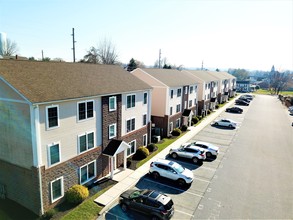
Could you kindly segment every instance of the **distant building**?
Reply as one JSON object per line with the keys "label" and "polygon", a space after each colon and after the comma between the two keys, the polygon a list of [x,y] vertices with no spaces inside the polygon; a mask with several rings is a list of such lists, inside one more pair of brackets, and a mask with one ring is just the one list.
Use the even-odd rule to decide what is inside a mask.
{"label": "distant building", "polygon": [[250,80],[237,80],[236,83],[236,91],[239,92],[251,92],[251,85]]}

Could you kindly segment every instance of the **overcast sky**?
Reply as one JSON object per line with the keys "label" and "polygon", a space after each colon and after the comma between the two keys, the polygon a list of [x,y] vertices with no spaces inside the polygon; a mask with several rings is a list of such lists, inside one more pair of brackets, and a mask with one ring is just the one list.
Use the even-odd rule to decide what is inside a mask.
{"label": "overcast sky", "polygon": [[42,49],[45,57],[56,58],[61,58],[69,62],[73,62],[72,47],[72,28],[75,28],[76,51],[76,60],[81,60],[91,46],[96,46],[101,40],[108,38],[115,45],[121,62],[128,63],[131,58],[141,61],[147,65],[153,65],[158,58],[160,48],[162,58],[166,57],[169,64],[191,68],[201,67],[203,60],[204,67],[210,69],[217,68],[221,69],[236,68],[263,70],[269,71],[273,64],[277,70],[293,70],[293,0],[155,0],[95,0],[90,1],[84,0],[0,0],[0,32],[5,32],[8,38],[16,42],[19,47],[19,55],[30,57],[41,58]]}

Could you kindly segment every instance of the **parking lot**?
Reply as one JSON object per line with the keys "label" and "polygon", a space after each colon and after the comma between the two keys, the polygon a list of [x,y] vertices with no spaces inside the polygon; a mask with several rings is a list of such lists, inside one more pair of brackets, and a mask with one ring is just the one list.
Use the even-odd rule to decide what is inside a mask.
{"label": "parking lot", "polygon": [[[250,107],[240,107],[244,110],[242,114],[226,113],[222,113],[218,118],[224,118],[226,117],[238,122],[237,129],[232,129],[217,127],[210,125],[207,126],[191,139],[190,141],[202,141],[209,142],[220,147],[220,152],[217,158],[213,160],[205,160],[202,165],[195,165],[191,163],[191,161],[179,159],[174,161],[193,171],[194,176],[194,181],[189,188],[180,188],[174,183],[168,180],[161,178],[158,182],[151,178],[148,174],[141,178],[135,187],[139,189],[154,189],[164,193],[171,197],[174,202],[175,211],[173,219],[193,219],[195,211],[203,208],[200,202],[211,190],[210,183],[217,178],[216,171],[222,167],[221,162],[226,159],[225,155],[229,152],[229,148],[240,127],[245,115],[249,108]],[[104,218],[107,219],[147,219],[146,215],[142,217],[139,213],[132,211],[125,213],[121,210],[120,205],[116,203],[105,213]],[[168,160],[174,160],[167,155],[165,155]]]}

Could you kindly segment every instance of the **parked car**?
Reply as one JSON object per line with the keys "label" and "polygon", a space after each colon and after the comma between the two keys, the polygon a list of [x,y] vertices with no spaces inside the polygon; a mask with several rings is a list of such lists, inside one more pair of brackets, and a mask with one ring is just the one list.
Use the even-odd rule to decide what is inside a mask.
{"label": "parked car", "polygon": [[130,189],[122,193],[119,198],[119,203],[123,211],[125,212],[129,209],[137,211],[149,216],[151,216],[151,219],[169,219],[173,216],[174,212],[174,204],[171,198],[164,194],[157,191],[148,189],[138,190],[134,189]]}
{"label": "parked car", "polygon": [[240,105],[248,106],[249,104],[249,103],[243,100],[239,99],[237,99],[236,101],[235,99],[235,104]]}
{"label": "parked car", "polygon": [[184,145],[183,145],[178,148],[170,149],[169,154],[171,157],[175,159],[179,157],[184,158],[191,159],[193,163],[197,164],[197,163],[206,159],[206,151],[195,146],[190,144],[186,144]]}
{"label": "parked car", "polygon": [[214,125],[218,126],[222,126],[232,128],[236,128],[237,125],[238,124],[230,119],[221,119],[216,121],[215,120]]}
{"label": "parked car", "polygon": [[227,107],[226,112],[237,113],[242,113],[243,111],[244,110],[238,107],[230,107],[232,108],[228,108]]}
{"label": "parked car", "polygon": [[253,101],[254,96],[250,94],[246,94],[242,95],[242,96],[251,101],[252,99]]}
{"label": "parked car", "polygon": [[194,177],[192,171],[188,169],[173,161],[161,159],[157,159],[157,160],[151,163],[149,172],[154,179],[158,179],[161,177],[167,178],[172,180],[177,181],[177,182],[179,186],[183,186],[187,184],[191,184],[193,181]]}
{"label": "parked car", "polygon": [[201,149],[204,149],[206,152],[206,156],[207,158],[211,158],[213,156],[217,157],[217,156],[219,152],[219,147],[207,142],[199,141],[195,141],[197,142],[193,142],[188,145],[190,145],[195,146]]}
{"label": "parked car", "polygon": [[243,96],[240,96],[239,99],[244,101],[248,103],[251,103],[249,102],[252,101],[247,98]]}

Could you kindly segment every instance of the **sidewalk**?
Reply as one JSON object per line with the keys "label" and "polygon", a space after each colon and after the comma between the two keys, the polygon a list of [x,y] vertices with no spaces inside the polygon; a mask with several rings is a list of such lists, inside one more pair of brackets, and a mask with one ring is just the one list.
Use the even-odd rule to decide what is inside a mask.
{"label": "sidewalk", "polygon": [[105,207],[99,213],[100,216],[112,205],[117,202],[119,197],[121,193],[135,186],[142,176],[143,176],[149,172],[150,163],[158,158],[166,159],[165,158],[171,148],[176,148],[187,142],[200,131],[206,126],[211,124],[211,122],[215,120],[221,113],[225,111],[226,108],[234,104],[234,100],[230,101],[225,105],[208,116],[203,120],[202,120],[200,124],[195,127],[189,127],[188,129],[189,131],[185,135],[178,139],[167,147],[162,151],[156,155],[150,160],[134,171],[127,169],[122,171],[118,174],[114,175],[114,180],[120,181],[96,199],[95,202],[100,205]]}

